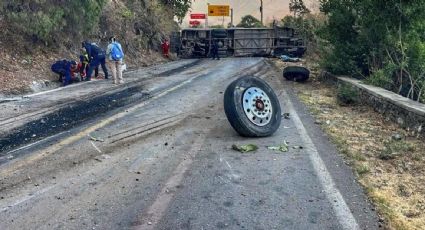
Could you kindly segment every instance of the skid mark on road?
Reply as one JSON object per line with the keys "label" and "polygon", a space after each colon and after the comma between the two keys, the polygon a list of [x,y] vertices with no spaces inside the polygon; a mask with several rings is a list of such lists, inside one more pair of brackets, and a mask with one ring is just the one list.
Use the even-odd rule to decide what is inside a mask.
{"label": "skid mark on road", "polygon": [[96,150],[97,151],[100,153],[102,153],[102,151],[97,147],[93,141],[90,141],[90,142],[92,145]]}
{"label": "skid mark on road", "polygon": [[318,178],[324,190],[328,200],[332,207],[335,213],[337,218],[343,229],[351,230],[355,230],[360,229],[354,216],[349,208],[340,192],[337,188],[331,176],[319,154],[317,149],[312,140],[308,134],[291,101],[286,91],[282,90],[279,97],[283,102],[284,100],[287,107],[287,111],[291,111],[291,115],[292,120],[300,135],[301,140],[303,141],[307,150],[309,154],[310,159]]}
{"label": "skid mark on road", "polygon": [[18,168],[24,167],[28,163],[38,160],[54,153],[61,149],[65,146],[69,145],[79,140],[93,132],[110,124],[123,117],[128,115],[149,104],[153,101],[162,97],[190,83],[197,78],[204,76],[201,74],[188,79],[175,86],[168,89],[156,95],[151,97],[149,101],[145,101],[130,108],[123,112],[114,115],[94,125],[89,127],[73,136],[69,137],[50,147],[44,150],[43,153],[33,154],[24,159],[20,159],[20,161],[16,162],[9,168],[4,169],[1,173],[4,175],[6,175],[14,171]]}
{"label": "skid mark on road", "polygon": [[206,138],[205,135],[199,135],[195,140],[192,146],[187,155],[184,159],[177,167],[172,174],[173,175],[166,183],[152,205],[148,209],[146,213],[140,217],[141,221],[141,225],[133,227],[136,230],[149,230],[154,229],[165,213],[171,201],[174,196],[173,190],[179,185],[180,185],[184,177],[185,172],[188,170],[197,154],[200,150]]}
{"label": "skid mark on road", "polygon": [[229,162],[220,155],[220,159],[219,157],[220,162],[223,162],[223,160],[228,168],[229,168],[230,172],[230,177],[228,174],[229,179],[231,179],[235,180],[240,178],[240,175],[236,174],[233,169]]}

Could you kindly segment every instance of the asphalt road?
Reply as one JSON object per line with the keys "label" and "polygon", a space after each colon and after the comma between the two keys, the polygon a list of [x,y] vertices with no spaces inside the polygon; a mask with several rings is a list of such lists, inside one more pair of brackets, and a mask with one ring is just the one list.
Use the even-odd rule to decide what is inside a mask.
{"label": "asphalt road", "polygon": [[[151,92],[150,97],[108,110],[90,120],[48,137],[44,137],[36,143],[14,152],[15,158],[0,165],[0,229],[265,229],[378,229],[378,217],[349,169],[292,91],[292,82],[283,81],[280,72],[262,58],[241,58],[216,61],[206,60],[179,71],[170,71],[167,75],[149,78],[142,85],[144,92]],[[223,95],[227,85],[238,77],[246,75],[256,76],[268,81],[278,96],[284,113],[290,113],[290,119],[283,119],[281,126],[273,136],[265,138],[244,138],[237,135],[226,119],[223,108]],[[257,144],[260,149],[253,153],[240,153],[231,149],[232,144]],[[268,150],[266,146],[281,145],[285,140],[290,144],[289,152],[283,153]],[[302,145],[302,149],[292,147]]]}

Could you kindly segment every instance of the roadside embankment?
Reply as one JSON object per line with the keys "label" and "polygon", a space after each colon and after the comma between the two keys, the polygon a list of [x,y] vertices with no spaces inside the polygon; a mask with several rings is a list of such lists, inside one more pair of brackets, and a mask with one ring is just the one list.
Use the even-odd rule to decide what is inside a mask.
{"label": "roadside embankment", "polygon": [[425,126],[425,104],[420,103],[379,87],[369,85],[362,83],[362,81],[347,77],[339,76],[335,76],[327,72],[322,72],[319,78],[327,82],[332,82],[338,84],[348,85],[353,88],[358,92],[359,100],[364,104],[371,106],[375,111],[380,113],[390,120],[397,123],[402,127],[415,134],[423,136],[425,135],[424,124]]}

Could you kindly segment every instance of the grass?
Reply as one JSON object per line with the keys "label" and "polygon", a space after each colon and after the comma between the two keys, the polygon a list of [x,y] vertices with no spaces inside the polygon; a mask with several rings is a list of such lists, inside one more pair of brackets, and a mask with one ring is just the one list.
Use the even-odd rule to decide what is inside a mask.
{"label": "grass", "polygon": [[[303,84],[295,84],[295,89],[300,99],[307,107],[338,149],[357,176],[359,183],[364,187],[367,194],[375,206],[380,216],[384,221],[384,229],[425,229],[425,140],[413,136],[395,124],[386,120],[383,116],[374,112],[372,108],[358,104],[342,105],[338,99],[338,89],[334,86],[326,85],[314,79],[316,73],[312,73],[310,82]],[[396,140],[392,137],[396,134],[404,138]],[[342,90],[346,93],[351,90]]]}

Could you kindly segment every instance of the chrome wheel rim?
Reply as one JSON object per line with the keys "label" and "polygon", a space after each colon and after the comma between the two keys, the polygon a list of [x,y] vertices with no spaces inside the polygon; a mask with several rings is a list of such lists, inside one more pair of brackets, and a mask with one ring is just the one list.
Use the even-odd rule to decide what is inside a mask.
{"label": "chrome wheel rim", "polygon": [[251,87],[246,89],[243,95],[243,106],[244,112],[248,119],[254,124],[258,126],[264,126],[270,123],[270,121],[272,118],[272,114],[273,110],[271,102],[269,97],[264,91],[259,88],[255,87]]}

